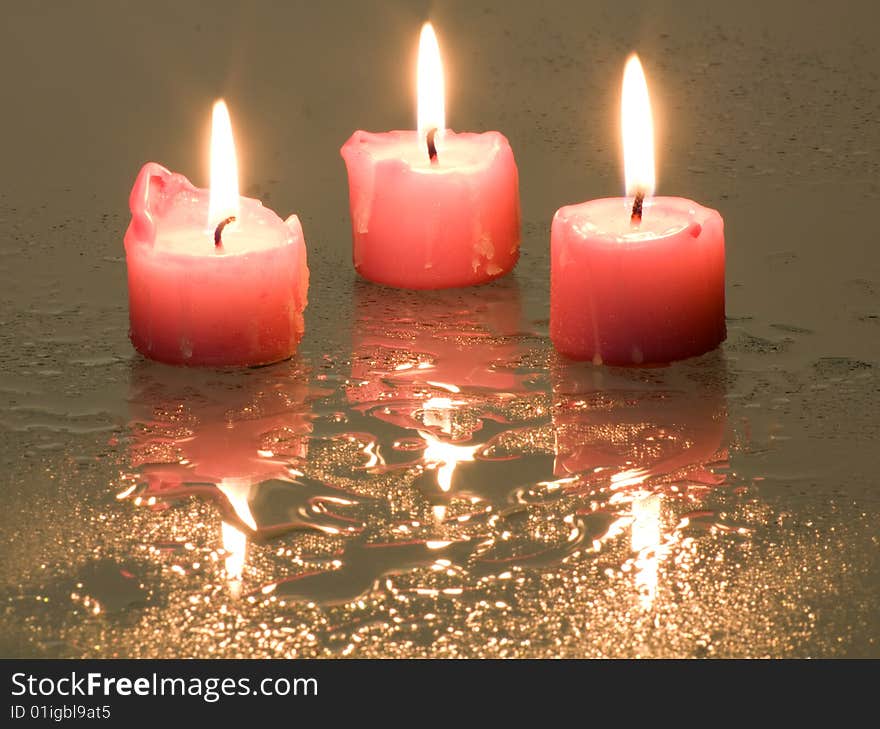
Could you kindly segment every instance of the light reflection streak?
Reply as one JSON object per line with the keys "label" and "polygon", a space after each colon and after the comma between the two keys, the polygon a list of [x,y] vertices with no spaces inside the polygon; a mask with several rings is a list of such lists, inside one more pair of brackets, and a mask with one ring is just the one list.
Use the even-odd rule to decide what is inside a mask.
{"label": "light reflection streak", "polygon": [[639,594],[643,609],[648,609],[652,606],[657,593],[660,555],[660,550],[663,539],[661,513],[661,494],[649,494],[634,499],[632,506],[633,519],[631,529],[631,548],[636,553],[634,582]]}
{"label": "light reflection streak", "polygon": [[236,596],[240,594],[247,549],[247,536],[242,530],[230,523],[223,521],[221,525],[221,540],[224,553],[224,568],[232,593]]}

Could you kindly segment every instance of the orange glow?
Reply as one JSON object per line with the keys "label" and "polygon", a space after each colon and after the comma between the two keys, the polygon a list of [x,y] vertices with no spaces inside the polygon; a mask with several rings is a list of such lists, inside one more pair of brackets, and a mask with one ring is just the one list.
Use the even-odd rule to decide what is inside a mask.
{"label": "orange glow", "polygon": [[649,198],[654,193],[656,181],[655,176],[654,141],[653,122],[649,95],[645,76],[638,56],[633,53],[627,61],[624,73],[621,108],[621,123],[624,157],[625,185],[627,196],[635,196],[639,191]]}

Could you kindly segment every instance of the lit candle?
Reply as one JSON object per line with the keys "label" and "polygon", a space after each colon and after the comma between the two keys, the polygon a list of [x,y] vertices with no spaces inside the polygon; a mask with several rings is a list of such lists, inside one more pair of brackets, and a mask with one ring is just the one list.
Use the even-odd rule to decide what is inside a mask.
{"label": "lit candle", "polygon": [[518,260],[520,236],[520,212],[517,169],[509,142],[500,132],[456,133],[446,128],[442,67],[436,38],[430,23],[422,28],[418,67],[418,131],[396,131],[380,134],[356,131],[340,150],[348,169],[353,237],[353,262],[358,273],[368,280],[400,288],[433,289],[481,284],[509,272]]}
{"label": "lit candle", "polygon": [[291,357],[304,333],[303,311],[307,302],[308,276],[305,244],[299,219],[293,214],[285,222],[255,199],[240,197],[232,130],[226,105],[220,100],[214,106],[211,151],[211,190],[196,189],[184,175],[174,174],[156,163],[147,163],[140,171],[130,197],[131,222],[125,236],[128,277],[131,340],[136,349],[147,357],[173,364],[218,366],[266,364]]}
{"label": "lit candle", "polygon": [[718,212],[683,198],[653,197],[655,178],[651,111],[646,82],[637,56],[629,58],[623,79],[622,124],[627,197],[602,199],[560,208],[553,219],[551,234],[551,338],[558,352],[575,359],[618,365],[663,363],[702,354],[718,346],[726,337],[724,294],[724,247],[723,220]]}

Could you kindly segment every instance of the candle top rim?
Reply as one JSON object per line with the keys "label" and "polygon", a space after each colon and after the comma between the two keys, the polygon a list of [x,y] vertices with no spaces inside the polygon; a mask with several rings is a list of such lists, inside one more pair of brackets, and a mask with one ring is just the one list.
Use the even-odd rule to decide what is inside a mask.
{"label": "candle top rim", "polygon": [[283,220],[271,209],[266,207],[257,199],[240,196],[240,210],[236,221],[223,229],[221,247],[214,244],[215,227],[208,224],[210,189],[195,187],[184,175],[172,172],[154,163],[147,163],[142,169],[135,183],[130,200],[132,223],[126,235],[126,243],[136,243],[162,254],[193,258],[236,258],[257,252],[296,244],[303,241],[300,224],[296,214]]}
{"label": "candle top rim", "polygon": [[690,228],[697,231],[712,218],[722,219],[718,211],[685,198],[664,196],[655,196],[645,200],[641,224],[633,225],[630,220],[633,197],[619,197],[601,198],[562,207],[555,214],[554,221],[566,222],[584,237],[611,245],[627,244],[631,245],[652,244],[673,238]]}
{"label": "candle top rim", "polygon": [[497,156],[510,148],[509,140],[499,131],[471,132],[456,132],[451,129],[444,129],[437,143],[437,162],[432,164],[427,151],[425,135],[415,130],[394,130],[382,132],[355,131],[340,150],[343,158],[347,160],[356,155],[367,157],[375,164],[384,163],[399,164],[413,172],[438,175],[482,169],[489,165]]}
{"label": "candle top rim", "polygon": [[188,196],[180,194],[162,216],[156,216],[156,234],[152,246],[154,250],[188,256],[235,257],[296,243],[290,223],[297,216],[291,216],[286,223],[272,210],[263,206],[259,200],[240,195],[240,212],[233,224],[226,226],[222,233],[222,245],[218,247],[214,245],[215,226],[207,224],[209,189],[195,188],[195,192]]}

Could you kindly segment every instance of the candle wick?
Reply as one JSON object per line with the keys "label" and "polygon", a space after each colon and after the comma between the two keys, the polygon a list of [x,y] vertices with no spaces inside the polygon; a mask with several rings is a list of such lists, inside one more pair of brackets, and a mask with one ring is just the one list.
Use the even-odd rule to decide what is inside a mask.
{"label": "candle wick", "polygon": [[215,247],[218,247],[222,246],[222,232],[225,226],[232,222],[236,220],[236,216],[230,216],[220,222],[217,226],[214,233],[214,237]]}
{"label": "candle wick", "polygon": [[435,137],[437,130],[435,127],[427,131],[427,145],[429,157],[432,164],[437,164],[438,161],[437,156],[437,151],[435,143]]}
{"label": "candle wick", "polygon": [[631,217],[631,223],[635,224],[639,224],[642,218],[643,204],[645,193],[639,189],[636,193],[633,205]]}

